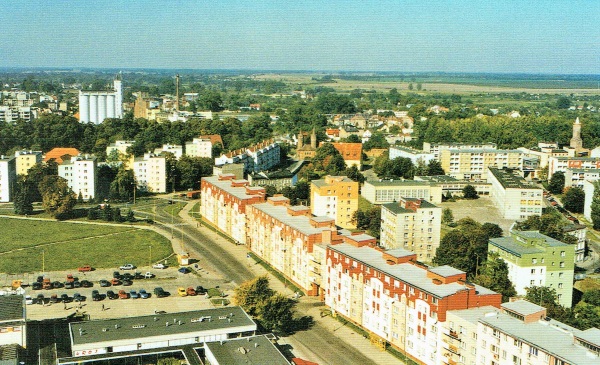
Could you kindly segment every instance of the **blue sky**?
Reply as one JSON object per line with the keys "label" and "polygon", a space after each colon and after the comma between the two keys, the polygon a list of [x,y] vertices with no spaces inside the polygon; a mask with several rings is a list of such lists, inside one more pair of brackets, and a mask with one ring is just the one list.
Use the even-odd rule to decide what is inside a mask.
{"label": "blue sky", "polygon": [[336,1],[279,1],[175,0],[165,1],[109,0],[79,1],[14,1],[0,1],[0,67],[79,67],[232,69],[426,72],[431,71],[460,72],[589,73],[600,74],[600,0],[430,1]]}

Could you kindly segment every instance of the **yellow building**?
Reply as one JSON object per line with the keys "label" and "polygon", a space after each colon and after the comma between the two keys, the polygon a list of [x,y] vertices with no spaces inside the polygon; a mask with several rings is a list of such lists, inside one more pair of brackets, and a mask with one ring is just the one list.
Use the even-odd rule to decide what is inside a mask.
{"label": "yellow building", "polygon": [[352,216],[358,209],[359,183],[352,180],[344,176],[326,176],[325,179],[315,180],[311,181],[311,214],[318,216],[327,216],[335,219],[336,225],[345,228],[353,229],[357,227],[352,222]]}
{"label": "yellow building", "polygon": [[487,149],[445,149],[440,152],[440,163],[446,174],[459,179],[474,180],[486,180],[488,167],[507,168],[522,169],[522,152],[518,150],[505,150]]}
{"label": "yellow building", "polygon": [[15,152],[16,162],[16,175],[28,175],[28,170],[36,164],[42,161],[42,151],[28,151],[24,150]]}

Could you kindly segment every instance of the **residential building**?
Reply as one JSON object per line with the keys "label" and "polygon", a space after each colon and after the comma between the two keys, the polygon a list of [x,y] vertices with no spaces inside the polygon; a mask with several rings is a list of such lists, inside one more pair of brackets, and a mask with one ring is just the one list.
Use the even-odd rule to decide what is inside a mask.
{"label": "residential building", "polygon": [[466,273],[449,266],[429,267],[419,264],[414,253],[401,249],[383,251],[375,247],[375,242],[352,242],[343,237],[345,242],[327,245],[323,283],[326,292],[325,301],[335,315],[340,315],[369,332],[372,341],[382,345],[389,344],[419,363],[428,365],[441,364],[442,354],[439,350],[442,335],[438,331],[440,324],[447,321],[447,310],[464,309],[489,305],[499,308],[502,295],[466,281]]}
{"label": "residential building", "polygon": [[12,200],[12,195],[13,187],[16,182],[16,160],[14,156],[8,156],[2,155],[0,158],[0,202],[8,202]]}
{"label": "residential building", "polygon": [[522,153],[518,150],[475,149],[445,149],[440,152],[440,163],[444,171],[449,175],[459,179],[474,180],[481,180],[485,181],[487,177],[487,167],[522,169]]}
{"label": "residential building", "polygon": [[481,143],[475,144],[463,143],[443,142],[437,143],[427,142],[423,142],[423,151],[426,153],[433,153],[435,159],[440,160],[440,151],[447,149],[497,149],[497,145],[494,143]]}
{"label": "residential building", "polygon": [[361,195],[368,201],[373,204],[381,204],[399,201],[400,197],[411,198],[421,198],[435,204],[441,203],[442,191],[441,187],[432,184],[426,181],[406,180],[380,180],[378,181],[374,180],[365,182],[361,190]]}
{"label": "residential building", "polygon": [[600,185],[600,180],[585,180],[583,184],[583,189],[585,194],[584,203],[584,215],[587,220],[592,221],[591,210],[591,206],[594,195],[596,193],[595,188]]}
{"label": "residential building", "polygon": [[514,170],[510,169],[500,169],[492,167],[488,167],[487,176],[487,180],[491,185],[490,197],[505,219],[525,219],[531,215],[541,216],[543,206],[543,189],[529,183]]}
{"label": "residential building", "polygon": [[576,224],[572,223],[574,224],[569,224],[562,227],[563,232],[572,236],[576,238],[577,242],[575,248],[575,263],[582,262],[585,260],[586,246],[587,226],[580,224]]}
{"label": "residential building", "polygon": [[154,150],[154,154],[156,155],[160,155],[164,153],[172,153],[177,161],[178,160],[179,160],[183,154],[183,146],[179,145],[163,144],[163,146]]}
{"label": "residential building", "polygon": [[428,164],[431,160],[435,160],[435,155],[431,152],[427,152],[403,146],[390,146],[389,151],[389,160],[394,159],[399,157],[408,158],[416,165],[421,164]]}
{"label": "residential building", "polygon": [[352,166],[356,166],[360,172],[362,165],[362,143],[333,142],[332,144],[340,154],[344,160],[347,168]]}
{"label": "residential building", "polygon": [[548,178],[550,179],[554,173],[560,171],[565,172],[569,169],[574,169],[578,171],[585,170],[596,170],[600,169],[600,158],[594,157],[550,157],[548,167]]}
{"label": "residential building", "polygon": [[573,156],[569,156],[569,151],[563,149],[559,149],[557,144],[551,143],[547,143],[539,142],[538,147],[529,149],[530,148],[521,147],[517,148],[523,153],[524,158],[527,157],[534,157],[539,159],[539,165],[540,169],[548,166],[549,158],[552,157],[575,157]]}
{"label": "residential building", "polygon": [[120,156],[127,156],[128,154],[127,149],[132,146],[135,142],[136,141],[118,140],[113,143],[109,144],[106,149],[106,155],[109,156],[113,151],[117,151],[118,152]]}
{"label": "residential building", "polygon": [[185,147],[186,155],[193,157],[201,157],[212,158],[212,143],[210,139],[195,138],[190,142],[186,142]]}
{"label": "residential building", "polygon": [[[487,182],[478,181],[460,180],[451,176],[445,175],[436,175],[432,176],[415,176],[413,180],[428,182],[433,186],[441,188],[441,194],[445,196],[449,194],[453,196],[462,196],[464,187],[470,185],[474,187],[478,195],[483,196],[490,195],[491,187],[491,183]],[[441,198],[435,198],[436,201],[441,201]]]}
{"label": "residential building", "polygon": [[30,168],[37,164],[42,162],[42,151],[21,150],[23,151],[15,151],[16,165],[16,171],[17,175],[27,175]]}
{"label": "residential building", "polygon": [[159,156],[147,153],[142,157],[138,157],[134,159],[133,166],[134,175],[138,189],[145,191],[156,193],[163,193],[167,192],[167,182],[166,159],[164,156]]}
{"label": "residential building", "polygon": [[246,210],[249,205],[265,202],[266,194],[264,187],[253,187],[245,180],[236,180],[233,173],[215,176],[201,178],[201,203],[200,212],[204,220],[209,223],[241,244],[247,244],[247,229]]}
{"label": "residential building", "polygon": [[123,118],[123,97],[122,82],[119,75],[113,82],[113,89],[108,91],[103,90],[91,91],[79,90],[79,122],[86,123],[101,124],[106,118]]}
{"label": "residential building", "polygon": [[58,175],[67,180],[68,185],[77,196],[81,195],[84,201],[87,201],[94,198],[96,195],[95,187],[96,189],[97,176],[96,172],[97,164],[96,157],[92,156],[75,156],[61,163],[58,167]]}
{"label": "residential building", "polygon": [[27,336],[26,313],[25,301],[23,295],[7,295],[3,296],[0,296],[0,346],[15,344],[23,348],[27,347]]}
{"label": "residential building", "polygon": [[353,229],[357,226],[352,222],[354,213],[358,210],[359,190],[359,183],[352,180],[344,176],[328,176],[323,179],[311,181],[310,190],[311,214],[318,216],[327,216],[335,219],[335,224],[344,228]]}
{"label": "residential building", "polygon": [[600,169],[584,169],[572,168],[568,168],[564,171],[565,181],[565,187],[574,187],[583,188],[584,182],[586,180],[596,180],[600,179]]}
{"label": "residential building", "polygon": [[525,295],[527,287],[538,286],[548,287],[556,290],[559,304],[571,308],[572,300],[574,269],[574,255],[575,247],[564,243],[542,234],[537,231],[520,231],[512,230],[509,237],[490,238],[488,245],[488,256],[493,253],[497,253],[501,259],[505,261],[508,267],[508,277],[515,287],[518,295]]}
{"label": "residential building", "polygon": [[249,173],[247,177],[251,186],[263,186],[261,187],[274,186],[278,191],[286,187],[294,187],[298,181],[298,174],[304,164],[304,160],[300,160],[285,168],[268,171],[263,171],[256,173]]}
{"label": "residential building", "polygon": [[80,155],[80,151],[75,148],[66,147],[68,148],[56,147],[51,150],[45,154],[43,159],[45,163],[53,159],[58,165],[65,161],[70,159],[72,157]]}
{"label": "residential building", "polygon": [[422,199],[401,197],[398,202],[383,204],[381,211],[381,226],[380,243],[384,248],[389,249],[402,248],[415,253],[419,261],[424,262],[431,262],[440,243],[441,217],[442,209]]}
{"label": "residential building", "polygon": [[247,235],[247,247],[259,257],[281,273],[303,291],[312,296],[323,296],[321,288],[324,284],[321,279],[322,271],[321,267],[324,250],[318,250],[318,244],[327,243],[326,235],[336,230],[335,222],[333,218],[322,216],[312,216],[309,207],[303,206],[290,206],[288,198],[281,196],[268,197],[267,202],[248,205],[246,210],[248,230]]}
{"label": "residential building", "polygon": [[15,123],[17,120],[30,121],[35,117],[35,110],[28,106],[0,106],[0,123]]}
{"label": "residential building", "polygon": [[280,163],[280,146],[272,140],[266,140],[256,145],[223,154],[219,157],[215,158],[215,165],[220,166],[228,164],[243,163],[245,173],[253,172],[257,172],[270,169]]}

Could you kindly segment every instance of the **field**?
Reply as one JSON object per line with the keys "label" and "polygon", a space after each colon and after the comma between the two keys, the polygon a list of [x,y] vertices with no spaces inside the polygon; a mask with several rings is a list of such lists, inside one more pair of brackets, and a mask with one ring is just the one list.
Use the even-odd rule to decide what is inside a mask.
{"label": "field", "polygon": [[93,225],[87,225],[64,222],[25,220],[5,218],[0,220],[0,230],[3,234],[0,250],[0,272],[13,273],[52,271],[74,269],[81,265],[88,264],[96,268],[116,267],[125,263],[131,263],[137,266],[144,266],[168,257],[172,254],[172,247],[169,240],[152,231],[126,226],[121,227]]}

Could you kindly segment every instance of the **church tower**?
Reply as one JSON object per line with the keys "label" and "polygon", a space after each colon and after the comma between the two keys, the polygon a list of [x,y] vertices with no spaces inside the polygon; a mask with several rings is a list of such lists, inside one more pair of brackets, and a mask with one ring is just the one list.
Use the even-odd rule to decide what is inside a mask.
{"label": "church tower", "polygon": [[583,148],[582,146],[581,129],[581,124],[579,118],[577,117],[573,125],[573,133],[572,137],[570,141],[570,147],[575,148],[573,149],[579,150]]}
{"label": "church tower", "polygon": [[313,128],[311,136],[311,147],[312,149],[316,149],[317,147],[317,138],[315,128]]}

